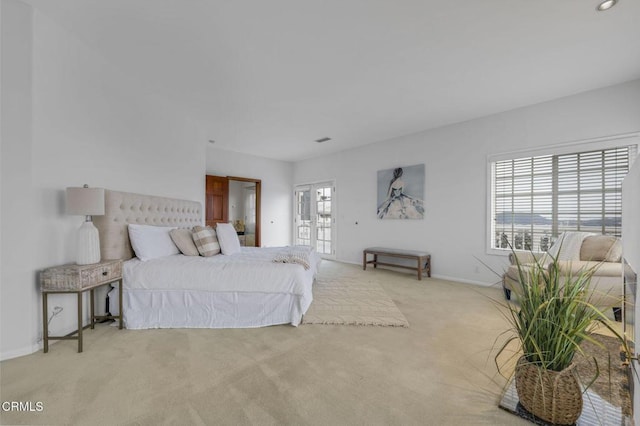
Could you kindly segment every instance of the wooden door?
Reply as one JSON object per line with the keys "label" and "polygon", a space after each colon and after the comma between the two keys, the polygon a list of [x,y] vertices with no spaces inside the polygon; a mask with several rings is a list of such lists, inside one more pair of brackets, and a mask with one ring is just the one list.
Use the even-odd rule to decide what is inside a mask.
{"label": "wooden door", "polygon": [[208,226],[214,226],[218,223],[228,223],[228,205],[229,189],[228,178],[226,177],[208,175],[206,176],[205,217],[205,224]]}

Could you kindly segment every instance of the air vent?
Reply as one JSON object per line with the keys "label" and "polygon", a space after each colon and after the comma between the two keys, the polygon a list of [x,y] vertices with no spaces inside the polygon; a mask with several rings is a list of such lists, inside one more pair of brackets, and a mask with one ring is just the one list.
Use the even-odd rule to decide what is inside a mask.
{"label": "air vent", "polygon": [[328,137],[325,137],[315,140],[315,142],[320,143],[326,142],[331,140],[332,139]]}

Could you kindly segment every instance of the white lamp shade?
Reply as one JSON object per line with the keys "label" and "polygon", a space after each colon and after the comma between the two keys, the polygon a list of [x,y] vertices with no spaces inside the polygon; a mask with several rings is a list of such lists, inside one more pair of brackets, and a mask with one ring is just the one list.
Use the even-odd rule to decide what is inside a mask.
{"label": "white lamp shade", "polygon": [[91,216],[96,215],[104,215],[105,210],[104,195],[104,188],[67,187],[66,190],[66,214]]}

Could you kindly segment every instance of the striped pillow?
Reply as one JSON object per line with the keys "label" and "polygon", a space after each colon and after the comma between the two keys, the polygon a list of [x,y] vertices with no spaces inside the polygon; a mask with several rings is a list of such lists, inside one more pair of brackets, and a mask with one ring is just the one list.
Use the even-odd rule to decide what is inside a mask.
{"label": "striped pillow", "polygon": [[219,243],[214,229],[210,227],[195,226],[192,230],[194,242],[201,256],[207,257],[219,254],[221,251]]}

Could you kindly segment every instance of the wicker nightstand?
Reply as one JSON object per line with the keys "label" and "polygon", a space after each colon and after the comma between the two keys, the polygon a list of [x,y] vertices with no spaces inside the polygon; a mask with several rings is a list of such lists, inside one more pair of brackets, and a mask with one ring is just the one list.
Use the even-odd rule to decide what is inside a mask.
{"label": "wicker nightstand", "polygon": [[[82,352],[83,338],[82,340],[83,329],[89,327],[94,330],[95,320],[106,319],[119,319],[119,328],[123,329],[122,302],[122,260],[104,260],[96,264],[84,265],[70,264],[49,268],[41,271],[40,277],[43,306],[43,347],[44,353],[48,353],[48,340],[78,340],[78,352]],[[78,323],[78,329],[65,336],[48,336],[48,297],[49,293],[77,293]],[[109,284],[115,281],[119,281],[119,316],[110,315],[96,316],[94,312],[94,288]],[[85,291],[90,291],[90,311],[91,323],[83,327],[83,316],[82,299]]]}

